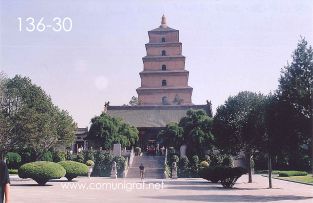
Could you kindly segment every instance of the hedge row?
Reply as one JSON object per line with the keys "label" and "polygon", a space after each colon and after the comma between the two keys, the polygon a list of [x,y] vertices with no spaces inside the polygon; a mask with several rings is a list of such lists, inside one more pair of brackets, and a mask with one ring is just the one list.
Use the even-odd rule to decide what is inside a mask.
{"label": "hedge row", "polygon": [[296,176],[307,176],[308,174],[307,172],[303,171],[280,171],[278,172],[279,176],[279,177],[283,177]]}

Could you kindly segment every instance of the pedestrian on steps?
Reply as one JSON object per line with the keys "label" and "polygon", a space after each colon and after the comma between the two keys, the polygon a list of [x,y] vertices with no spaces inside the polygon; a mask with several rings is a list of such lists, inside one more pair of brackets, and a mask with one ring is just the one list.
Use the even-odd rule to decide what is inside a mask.
{"label": "pedestrian on steps", "polygon": [[144,167],[142,163],[141,164],[139,167],[140,171],[140,176],[141,180],[144,179]]}

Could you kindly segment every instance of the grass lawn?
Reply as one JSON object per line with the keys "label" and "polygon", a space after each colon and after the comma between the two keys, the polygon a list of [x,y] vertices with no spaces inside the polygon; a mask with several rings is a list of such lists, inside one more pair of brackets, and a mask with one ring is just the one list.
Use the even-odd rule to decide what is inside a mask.
{"label": "grass lawn", "polygon": [[282,177],[275,177],[279,179],[280,179],[293,181],[303,183],[308,183],[313,185],[313,179],[312,174],[310,174],[306,176],[298,176]]}

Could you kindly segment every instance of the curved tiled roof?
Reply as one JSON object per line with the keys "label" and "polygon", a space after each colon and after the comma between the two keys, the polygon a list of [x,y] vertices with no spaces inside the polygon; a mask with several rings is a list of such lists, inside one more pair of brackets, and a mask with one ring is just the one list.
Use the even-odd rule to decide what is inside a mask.
{"label": "curved tiled roof", "polygon": [[171,105],[173,106],[143,106],[137,105],[139,106],[109,106],[107,110],[107,114],[113,117],[120,118],[125,122],[136,127],[165,127],[168,123],[173,122],[179,122],[181,118],[186,115],[187,110],[192,109],[202,109],[206,111],[208,110],[208,105],[188,105],[184,106],[184,105],[177,106]]}

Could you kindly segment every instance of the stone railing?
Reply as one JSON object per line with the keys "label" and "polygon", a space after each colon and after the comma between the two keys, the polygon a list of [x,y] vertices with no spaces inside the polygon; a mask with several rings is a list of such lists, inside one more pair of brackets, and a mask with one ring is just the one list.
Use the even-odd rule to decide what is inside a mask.
{"label": "stone railing", "polygon": [[124,179],[127,175],[129,167],[131,166],[135,155],[133,147],[131,150],[125,150],[127,151],[127,155],[126,156],[130,155],[128,156],[130,157],[127,157],[125,161],[125,165],[123,173],[123,177]]}
{"label": "stone railing", "polygon": [[129,159],[128,166],[131,166],[135,155],[133,146],[132,149],[130,151]]}
{"label": "stone railing", "polygon": [[164,179],[168,179],[170,175],[169,172],[170,168],[169,170],[169,166],[167,166],[167,160],[168,150],[166,147],[165,151],[164,166]]}

